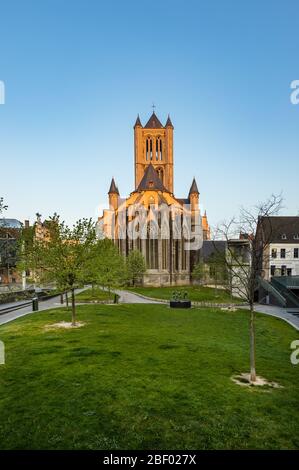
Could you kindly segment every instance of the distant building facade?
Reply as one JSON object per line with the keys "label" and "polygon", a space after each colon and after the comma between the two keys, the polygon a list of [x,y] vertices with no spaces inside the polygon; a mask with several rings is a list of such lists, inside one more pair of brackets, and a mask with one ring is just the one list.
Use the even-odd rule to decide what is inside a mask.
{"label": "distant building facade", "polygon": [[[206,212],[202,217],[199,207],[199,191],[194,177],[187,197],[183,199],[174,196],[174,171],[173,134],[174,128],[169,116],[164,127],[154,112],[147,123],[143,126],[138,115],[134,128],[134,160],[135,188],[127,198],[121,198],[116,184],[113,178],[108,192],[109,200],[109,209],[104,210],[103,214],[98,221],[103,235],[114,240],[120,252],[125,257],[133,250],[139,250],[144,256],[147,266],[147,271],[143,280],[145,285],[183,285],[189,283],[194,261],[194,253],[201,247],[202,239],[210,239],[210,230]],[[201,239],[198,244],[194,239],[199,232]]]}
{"label": "distant building facade", "polygon": [[269,242],[265,249],[262,270],[263,278],[270,281],[272,277],[283,276],[299,276],[299,216],[273,216],[271,217],[262,217],[259,223],[259,228],[264,236]]}
{"label": "distant building facade", "polygon": [[20,282],[21,278],[16,268],[17,262],[17,246],[19,238],[20,238],[23,225],[19,220],[15,219],[5,218],[1,218],[0,221],[0,286],[7,286],[11,284],[15,284]]}

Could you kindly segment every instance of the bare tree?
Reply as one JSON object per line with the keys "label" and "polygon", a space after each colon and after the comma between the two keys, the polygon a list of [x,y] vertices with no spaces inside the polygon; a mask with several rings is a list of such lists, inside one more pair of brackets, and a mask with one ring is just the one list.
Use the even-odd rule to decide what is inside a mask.
{"label": "bare tree", "polygon": [[250,382],[256,382],[255,333],[255,314],[254,307],[255,295],[266,258],[267,249],[271,241],[273,233],[271,222],[271,216],[277,215],[282,207],[282,195],[273,195],[265,202],[260,203],[251,210],[243,208],[241,209],[239,218],[233,218],[228,222],[224,222],[217,227],[214,238],[227,240],[227,253],[226,262],[230,278],[231,287],[237,295],[243,299],[248,303],[250,311]]}

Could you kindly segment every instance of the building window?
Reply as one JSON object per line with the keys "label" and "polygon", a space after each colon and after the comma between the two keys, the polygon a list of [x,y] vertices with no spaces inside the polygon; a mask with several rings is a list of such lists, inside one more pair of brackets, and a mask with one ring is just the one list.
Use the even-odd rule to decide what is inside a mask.
{"label": "building window", "polygon": [[273,247],[271,255],[273,259],[274,258],[277,258],[277,250],[278,249],[274,248]]}
{"label": "building window", "polygon": [[287,276],[291,276],[292,274],[292,268],[288,268],[287,271]]}
{"label": "building window", "polygon": [[168,267],[168,240],[166,239],[162,239],[162,269],[167,269]]}
{"label": "building window", "polygon": [[294,239],[298,240],[299,238],[299,234],[298,233],[294,235]]}
{"label": "building window", "polygon": [[281,237],[281,239],[286,240],[287,238],[286,234],[282,234]]}
{"label": "building window", "polygon": [[294,248],[294,258],[299,258],[299,249],[298,248]]}
{"label": "building window", "polygon": [[281,267],[281,276],[285,276],[286,274],[286,267],[287,266],[283,265]]}
{"label": "building window", "polygon": [[280,252],[280,257],[282,258],[286,258],[286,250],[285,249],[281,249]]}
{"label": "building window", "polygon": [[159,168],[156,169],[158,170],[156,170],[160,179],[162,182],[163,184],[164,182],[164,175],[163,170],[160,166]]}
{"label": "building window", "polygon": [[161,160],[162,160],[162,140],[160,136],[158,136],[156,140],[156,161]]}
{"label": "building window", "polygon": [[275,275],[275,271],[276,267],[275,265],[271,265],[271,276],[274,276]]}

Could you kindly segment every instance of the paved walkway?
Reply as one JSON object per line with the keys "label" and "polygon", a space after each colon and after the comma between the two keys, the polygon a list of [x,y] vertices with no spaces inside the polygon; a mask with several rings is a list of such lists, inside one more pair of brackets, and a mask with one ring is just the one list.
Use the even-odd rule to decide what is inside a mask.
{"label": "paved walkway", "polygon": [[119,299],[119,303],[133,303],[154,304],[161,304],[163,303],[157,300],[148,299],[130,291],[120,290],[115,290],[116,293],[120,296]]}
{"label": "paved walkway", "polygon": [[[0,325],[7,323],[25,315],[32,313],[32,305],[4,314],[0,315]],[[44,310],[66,306],[66,304],[60,304],[60,295],[44,301],[39,301],[39,309],[37,313]],[[28,301],[26,300],[22,301],[18,301],[13,303],[5,304],[0,304],[0,310],[6,308],[10,307],[15,305],[16,307],[21,304]],[[77,289],[76,292],[77,294],[81,292],[87,288],[83,288],[81,289]]]}
{"label": "paved walkway", "polygon": [[[297,330],[299,331],[299,315],[295,315],[280,307],[265,305],[255,304],[255,311],[279,318],[287,322]],[[119,296],[119,303],[158,304],[164,304],[166,303],[140,296],[137,294],[130,291],[122,290],[114,290]],[[11,321],[28,314],[32,312],[32,305],[6,314],[0,315],[0,325],[4,324]],[[58,296],[48,300],[39,302],[39,311],[43,311],[52,308],[57,308],[63,306],[60,302],[60,296]],[[23,302],[17,301],[19,302],[1,305],[0,309],[14,305],[16,306]],[[76,290],[76,294],[88,288],[87,286],[86,288]]]}
{"label": "paved walkway", "polygon": [[262,313],[282,319],[287,322],[297,330],[299,331],[299,314],[297,315],[291,314],[293,313],[288,312],[288,309],[276,306],[268,305],[255,304],[255,308],[254,306],[255,311]]}

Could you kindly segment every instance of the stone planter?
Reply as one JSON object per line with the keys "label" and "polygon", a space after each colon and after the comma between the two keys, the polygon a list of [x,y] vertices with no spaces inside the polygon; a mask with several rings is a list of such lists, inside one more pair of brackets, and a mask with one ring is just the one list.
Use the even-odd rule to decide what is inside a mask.
{"label": "stone planter", "polygon": [[189,300],[171,300],[170,303],[170,308],[191,308],[191,301]]}

